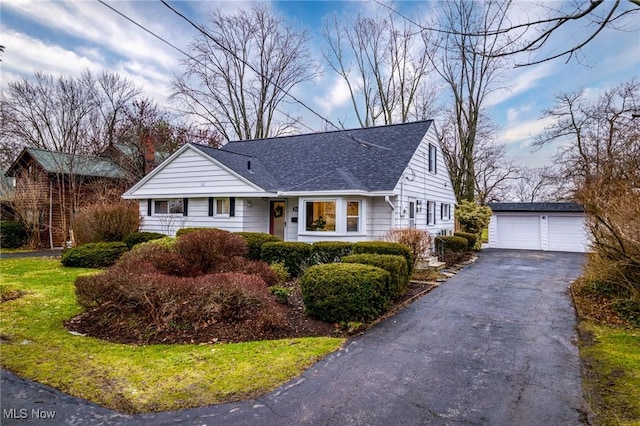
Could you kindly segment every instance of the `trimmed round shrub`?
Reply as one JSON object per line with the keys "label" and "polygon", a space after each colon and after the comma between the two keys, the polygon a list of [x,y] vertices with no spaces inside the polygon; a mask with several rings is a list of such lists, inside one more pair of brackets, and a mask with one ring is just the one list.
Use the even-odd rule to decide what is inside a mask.
{"label": "trimmed round shrub", "polygon": [[408,288],[409,278],[406,260],[403,256],[395,255],[367,254],[357,254],[344,257],[342,261],[346,263],[356,263],[374,266],[381,268],[390,273],[390,278],[388,291],[391,298],[396,298],[404,294]]}
{"label": "trimmed round shrub", "polygon": [[137,244],[166,237],[166,235],[160,233],[150,232],[133,232],[125,237],[124,241],[128,248],[131,249]]}
{"label": "trimmed round shrub", "polygon": [[367,321],[377,318],[387,310],[391,302],[387,294],[388,284],[390,277],[389,272],[374,266],[352,263],[333,263],[313,266],[306,270],[299,281],[305,307],[309,314],[322,320],[329,322]]}
{"label": "trimmed round shrub", "polygon": [[447,252],[448,251],[458,253],[466,252],[469,248],[469,244],[468,240],[462,237],[456,236],[440,236],[435,238],[436,249],[439,250],[444,246],[444,251]]}
{"label": "trimmed round shrub", "polygon": [[322,264],[340,262],[342,258],[351,254],[353,250],[353,243],[341,241],[321,241],[313,243],[311,250],[311,262],[314,264]]}
{"label": "trimmed round shrub", "polygon": [[25,245],[28,241],[28,233],[23,224],[18,221],[5,221],[0,221],[0,247],[5,248],[19,248]]}
{"label": "trimmed round shrub", "polygon": [[277,242],[282,240],[278,237],[267,233],[251,232],[239,232],[234,233],[244,238],[248,245],[248,250],[247,257],[254,260],[261,260],[261,249],[263,244],[267,242]]}
{"label": "trimmed round shrub", "polygon": [[468,250],[473,250],[476,244],[477,239],[477,235],[472,233],[462,232],[455,232],[453,236],[465,238],[468,242]]}
{"label": "trimmed round shrub", "polygon": [[177,240],[177,239],[173,237],[163,236],[165,237],[150,240],[146,242],[140,243],[134,246],[131,250],[134,251],[138,250],[141,247],[148,245],[158,245],[172,250]]}
{"label": "trimmed round shrub", "polygon": [[64,266],[71,267],[78,267],[97,268],[111,266],[128,250],[126,244],[122,242],[101,242],[97,243],[90,243],[68,249],[63,251],[61,257],[61,261]]}
{"label": "trimmed round shrub", "polygon": [[376,254],[381,254],[400,255],[406,258],[409,277],[412,275],[414,262],[413,255],[410,249],[406,246],[399,243],[379,241],[368,241],[364,242],[359,242],[353,245],[353,254],[363,254],[367,253]]}
{"label": "trimmed round shrub", "polygon": [[247,242],[241,237],[229,232],[217,229],[201,229],[197,231],[184,234],[177,239],[172,249],[189,262],[199,274],[205,274],[213,272],[226,271],[232,269],[229,264],[237,256],[245,256],[248,250]]}
{"label": "trimmed round shrub", "polygon": [[303,242],[268,242],[262,245],[261,255],[261,259],[269,264],[282,261],[292,277],[296,277],[300,275],[301,271],[309,265],[311,252],[311,245]]}

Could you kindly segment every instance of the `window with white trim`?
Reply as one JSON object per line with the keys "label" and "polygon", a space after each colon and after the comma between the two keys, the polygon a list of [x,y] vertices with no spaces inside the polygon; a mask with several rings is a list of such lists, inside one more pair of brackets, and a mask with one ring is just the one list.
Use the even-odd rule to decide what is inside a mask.
{"label": "window with white trim", "polygon": [[229,216],[230,214],[230,202],[229,198],[215,198],[215,202],[214,204],[215,208],[214,213],[215,216]]}
{"label": "window with white trim", "polygon": [[441,220],[450,220],[451,218],[451,206],[450,204],[442,203],[441,206]]}
{"label": "window with white trim", "polygon": [[346,228],[347,232],[359,232],[360,224],[360,201],[347,201],[347,207],[346,220],[347,224]]}
{"label": "window with white trim", "polygon": [[179,214],[184,214],[184,203],[182,199],[178,199],[176,200],[154,200],[154,214],[160,215]]}
{"label": "window with white trim", "polygon": [[336,200],[324,200],[322,201],[307,201],[305,204],[305,231],[331,232],[336,232]]}
{"label": "window with white trim", "polygon": [[427,225],[435,225],[436,223],[436,202],[432,201],[427,201]]}
{"label": "window with white trim", "polygon": [[429,144],[428,147],[428,169],[430,173],[437,174],[437,149],[435,145]]}

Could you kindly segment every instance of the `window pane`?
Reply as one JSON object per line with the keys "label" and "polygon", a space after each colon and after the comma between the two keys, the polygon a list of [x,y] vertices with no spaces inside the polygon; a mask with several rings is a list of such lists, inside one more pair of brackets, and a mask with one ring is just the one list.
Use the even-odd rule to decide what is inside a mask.
{"label": "window pane", "polygon": [[360,203],[356,201],[347,201],[347,232],[359,232],[359,207]]}
{"label": "window pane", "polygon": [[319,202],[306,202],[306,231],[335,231],[335,201],[323,201]]}
{"label": "window pane", "polygon": [[229,199],[227,198],[219,198],[217,199],[216,200],[216,210],[215,214],[218,215],[225,215],[229,214]]}
{"label": "window pane", "polygon": [[169,213],[174,214],[182,214],[184,210],[183,200],[171,200],[173,201],[169,201]]}
{"label": "window pane", "polygon": [[156,200],[154,204],[155,204],[154,212],[157,214],[167,214],[168,212],[168,202],[166,201],[162,201]]}
{"label": "window pane", "polygon": [[359,214],[359,202],[355,201],[349,201],[347,204],[347,216],[358,216]]}

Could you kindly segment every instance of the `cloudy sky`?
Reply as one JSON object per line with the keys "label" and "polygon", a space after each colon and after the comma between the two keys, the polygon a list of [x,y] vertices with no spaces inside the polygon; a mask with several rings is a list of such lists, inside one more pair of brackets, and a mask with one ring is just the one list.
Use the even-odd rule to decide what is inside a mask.
{"label": "cloudy sky", "polygon": [[[12,80],[44,70],[54,74],[77,75],[84,69],[100,72],[105,69],[117,72],[139,84],[148,96],[165,106],[170,80],[181,71],[179,61],[183,55],[98,1],[36,1],[11,0],[2,2],[0,43],[6,47],[0,63],[2,87]],[[531,144],[534,138],[548,123],[540,119],[542,109],[552,106],[555,93],[585,89],[593,97],[623,81],[640,76],[640,14],[635,14],[619,24],[621,30],[605,30],[585,48],[580,60],[567,63],[562,59],[528,67],[511,69],[505,74],[502,84],[505,88],[493,93],[489,100],[492,118],[501,128],[497,137],[499,142],[505,144],[512,159],[522,164],[541,165],[549,163],[554,146],[532,153]],[[310,33],[313,43],[311,50],[321,60],[321,26],[323,17],[333,12],[352,14],[358,9],[371,13],[384,13],[378,4],[370,1],[274,1],[266,3],[271,9]],[[180,49],[187,51],[196,30],[158,1],[125,1],[104,0],[108,5]],[[296,95],[321,115],[335,122],[339,120],[356,127],[344,85],[327,67],[322,76],[297,91]],[[205,23],[207,15],[217,8],[232,11],[248,4],[235,1],[173,1],[172,5],[198,23]],[[571,43],[586,32],[582,23],[560,34],[547,47],[552,50],[561,43]],[[427,12],[429,4],[421,2],[395,2],[394,7],[409,15],[418,16]],[[323,127],[318,119],[301,108],[296,113],[305,117],[306,126],[319,130]],[[517,5],[524,14],[536,10],[533,3],[518,1]],[[569,2],[547,3],[561,7]]]}

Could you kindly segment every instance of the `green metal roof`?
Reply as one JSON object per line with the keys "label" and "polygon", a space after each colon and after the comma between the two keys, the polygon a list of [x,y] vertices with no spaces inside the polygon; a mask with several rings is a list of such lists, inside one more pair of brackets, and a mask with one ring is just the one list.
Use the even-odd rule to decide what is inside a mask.
{"label": "green metal roof", "polygon": [[[72,174],[80,176],[85,176],[109,178],[127,178],[127,172],[115,162],[108,158],[100,157],[93,157],[81,155],[73,155],[41,149],[35,148],[25,148],[24,152],[26,152],[49,173],[53,173]],[[9,172],[14,168],[15,162]]]}

